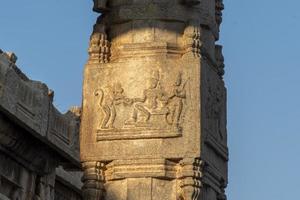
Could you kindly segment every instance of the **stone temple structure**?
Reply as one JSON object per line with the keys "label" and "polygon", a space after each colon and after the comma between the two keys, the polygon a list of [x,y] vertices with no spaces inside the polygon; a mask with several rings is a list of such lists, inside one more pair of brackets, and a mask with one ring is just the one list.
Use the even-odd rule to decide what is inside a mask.
{"label": "stone temple structure", "polygon": [[226,91],[222,77],[224,73],[224,60],[222,54],[222,47],[215,42],[219,39],[219,28],[222,20],[223,0],[94,0],[94,11],[101,13],[96,23],[90,40],[89,59],[85,67],[80,137],[80,151],[83,172],[83,195],[85,200],[226,200],[228,150],[227,145],[226,120]]}
{"label": "stone temple structure", "polygon": [[81,176],[79,157],[79,135],[80,109],[74,108],[65,114],[61,114],[52,104],[53,98],[53,91],[49,90],[47,86],[40,82],[31,80],[17,67],[16,62],[17,59],[14,53],[6,53],[0,50],[0,200],[82,200],[81,189],[82,184],[80,180]]}
{"label": "stone temple structure", "polygon": [[[94,11],[101,13],[95,25],[90,39],[89,56],[84,72],[83,101],[82,108],[75,107],[63,115],[53,105],[53,92],[43,83],[31,80],[17,67],[15,54],[0,51],[0,200],[194,200],[226,200],[225,189],[227,185],[227,168],[228,156],[226,122],[226,91],[223,80],[224,70],[224,60],[221,46],[217,44],[224,6],[222,0],[94,0]],[[80,126],[80,151],[79,148],[79,124]]]}

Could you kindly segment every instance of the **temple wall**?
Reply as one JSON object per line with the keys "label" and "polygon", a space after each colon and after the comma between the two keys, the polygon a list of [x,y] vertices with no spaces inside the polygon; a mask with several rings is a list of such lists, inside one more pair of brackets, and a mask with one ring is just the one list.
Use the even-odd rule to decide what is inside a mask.
{"label": "temple wall", "polygon": [[53,92],[44,84],[40,82],[30,80],[16,65],[17,57],[11,53],[6,53],[0,50],[0,200],[57,200],[59,199],[78,200],[82,199],[81,192],[81,177],[79,157],[79,140],[78,136],[80,113],[80,109],[73,108],[65,114],[61,114],[52,104],[53,98]]}

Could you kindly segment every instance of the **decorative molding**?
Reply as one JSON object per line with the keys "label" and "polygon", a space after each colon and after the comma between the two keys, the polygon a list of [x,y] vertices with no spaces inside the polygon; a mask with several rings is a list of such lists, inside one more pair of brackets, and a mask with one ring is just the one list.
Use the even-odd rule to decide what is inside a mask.
{"label": "decorative molding", "polygon": [[117,160],[113,161],[106,166],[107,169],[105,173],[107,181],[111,181],[116,180],[128,178],[148,178],[146,177],[155,178],[160,178],[170,180],[176,179],[177,175],[177,167],[178,162],[164,159],[138,159],[134,160]]}
{"label": "decorative molding", "polygon": [[199,158],[184,158],[180,163],[178,178],[180,181],[179,185],[180,187],[180,193],[179,195],[181,200],[199,200],[202,194],[202,189],[203,185],[202,184],[203,170],[204,162]]}
{"label": "decorative molding", "polygon": [[164,129],[153,129],[149,130],[142,128],[140,130],[136,129],[130,130],[131,129],[125,130],[123,129],[114,131],[113,129],[111,130],[98,130],[97,135],[97,141],[101,141],[120,140],[126,140],[141,139],[170,138],[180,137],[183,135],[182,134],[181,130],[175,129],[176,130]]}
{"label": "decorative molding", "polygon": [[205,143],[209,146],[222,158],[226,161],[230,160],[229,159],[228,154],[229,154],[228,152],[228,148],[221,143],[216,140],[213,136],[210,135],[212,134],[207,134],[207,135],[204,141],[205,141]]}
{"label": "decorative molding", "polygon": [[[71,129],[70,125],[72,121],[73,120],[75,120],[75,117],[71,120],[64,115],[60,114],[58,110],[55,109],[57,108],[51,107],[50,110],[50,123],[48,133],[56,137],[67,145],[70,145],[71,141]],[[74,133],[72,132],[72,134],[76,134]]]}
{"label": "decorative molding", "polygon": [[123,59],[135,57],[135,58],[149,56],[149,57],[154,56],[158,56],[162,54],[179,58],[184,54],[188,51],[187,50],[179,45],[165,42],[161,42],[153,41],[154,42],[136,43],[129,43],[127,44],[125,43],[117,46],[112,49],[112,54],[111,61],[115,61],[115,62]]}
{"label": "decorative molding", "polygon": [[89,47],[88,51],[89,53],[89,59],[88,63],[91,64],[108,63],[110,59],[110,43],[107,38],[106,28],[104,24],[100,24],[96,23],[94,27],[94,31],[92,35],[91,35]]}
{"label": "decorative molding", "polygon": [[84,200],[101,200],[104,198],[105,194],[105,190],[104,186],[105,180],[105,176],[104,172],[106,168],[104,163],[103,163],[96,161],[92,161],[90,162],[86,162],[82,163],[82,168],[84,173],[82,179],[83,184],[84,184],[82,189],[83,193]]}

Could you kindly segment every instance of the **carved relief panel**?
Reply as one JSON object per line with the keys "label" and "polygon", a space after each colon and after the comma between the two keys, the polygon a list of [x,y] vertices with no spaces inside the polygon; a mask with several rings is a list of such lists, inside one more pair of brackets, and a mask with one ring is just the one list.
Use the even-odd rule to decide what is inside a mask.
{"label": "carved relief panel", "polygon": [[[181,136],[182,132],[182,121],[183,121],[186,103],[186,95],[187,91],[188,77],[184,77],[183,72],[179,71],[173,78],[166,78],[164,73],[163,75],[158,68],[150,72],[147,76],[143,76],[140,80],[136,80],[126,87],[129,90],[139,90],[139,93],[129,96],[130,91],[126,91],[123,87],[121,80],[114,79],[111,85],[104,85],[98,89],[95,90],[94,95],[96,103],[96,110],[98,111],[97,134],[97,140],[102,141],[100,140],[151,138],[176,137]],[[126,79],[122,81],[126,83]],[[167,83],[166,81],[171,81]]]}
{"label": "carved relief panel", "polygon": [[[135,155],[129,152],[139,153],[143,151],[137,144],[140,142],[144,143],[159,156],[163,154],[164,149],[161,143],[172,141],[172,148],[165,149],[176,157],[189,142],[191,139],[194,144],[199,140],[200,136],[192,131],[199,131],[199,112],[192,112],[193,109],[199,111],[199,77],[192,74],[199,74],[199,63],[197,67],[191,67],[191,63],[186,63],[184,59],[174,60],[166,58],[161,58],[161,63],[154,57],[144,62],[144,59],[140,58],[124,60],[124,62],[111,62],[100,66],[89,65],[86,69],[86,77],[84,91],[83,112],[81,129],[88,130],[91,134],[81,138],[81,147],[85,149],[84,143],[96,146],[87,150],[92,152],[84,155],[93,156],[96,154],[96,148],[103,156],[108,153],[109,149],[115,147],[121,149],[123,155]],[[192,152],[199,152],[199,148],[193,148]],[[192,61],[197,66],[197,58]],[[150,154],[150,152],[144,152],[144,154]],[[112,156],[117,152],[109,154]]]}

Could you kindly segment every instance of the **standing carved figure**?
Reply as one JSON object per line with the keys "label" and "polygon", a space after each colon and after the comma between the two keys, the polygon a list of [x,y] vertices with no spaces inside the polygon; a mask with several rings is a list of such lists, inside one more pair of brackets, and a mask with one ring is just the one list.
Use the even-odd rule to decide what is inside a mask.
{"label": "standing carved figure", "polygon": [[109,91],[107,95],[105,95],[102,89],[100,89],[95,92],[95,96],[99,96],[99,104],[103,111],[105,116],[104,117],[100,125],[101,129],[112,129],[114,128],[114,124],[116,117],[116,106],[122,104],[128,105],[132,104],[132,100],[129,99],[125,97],[124,93],[124,89],[122,87],[120,83],[116,83],[111,87],[110,86]]}
{"label": "standing carved figure", "polygon": [[167,117],[168,123],[174,126],[175,127],[179,127],[179,124],[182,111],[183,107],[183,99],[187,98],[186,97],[186,92],[185,88],[187,81],[184,83],[182,83],[182,73],[179,73],[173,87],[172,93],[170,96],[168,101],[169,113]]}
{"label": "standing carved figure", "polygon": [[217,87],[216,90],[214,104],[212,108],[213,112],[213,118],[215,121],[214,127],[216,128],[216,132],[218,135],[220,140],[223,140],[224,138],[222,128],[222,121],[223,103],[223,95],[221,89]]}

